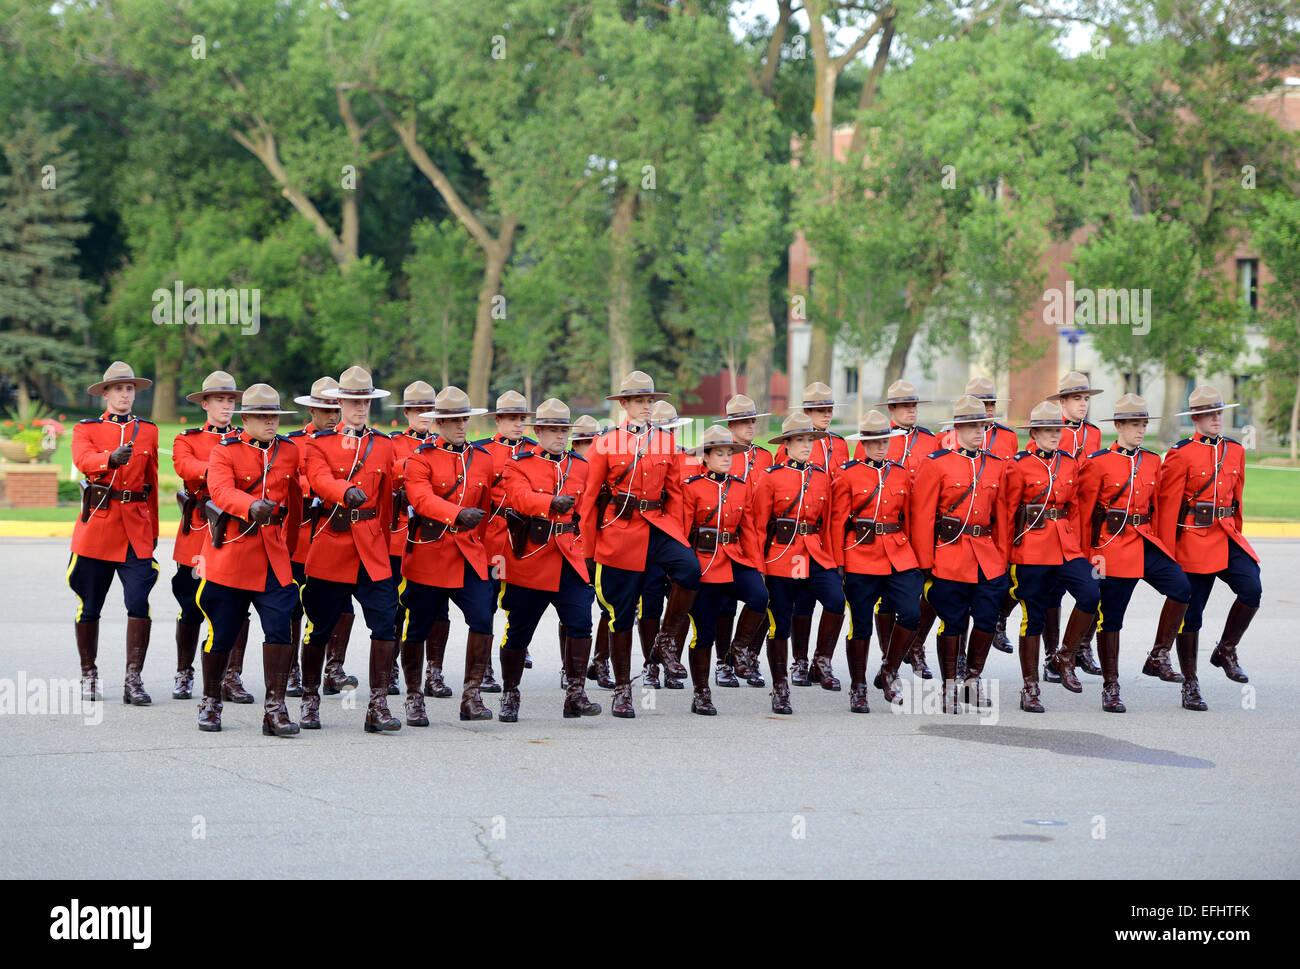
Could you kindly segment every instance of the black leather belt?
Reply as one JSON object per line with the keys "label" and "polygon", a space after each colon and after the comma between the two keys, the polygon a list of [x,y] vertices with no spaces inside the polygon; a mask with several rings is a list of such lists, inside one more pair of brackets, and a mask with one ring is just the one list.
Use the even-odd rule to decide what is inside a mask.
{"label": "black leather belt", "polygon": [[697,552],[711,553],[720,545],[727,545],[739,543],[740,538],[740,532],[728,532],[720,530],[715,527],[703,526],[697,526],[690,536],[692,546]]}
{"label": "black leather belt", "polygon": [[378,513],[376,508],[363,509],[359,508],[349,509],[341,505],[336,505],[331,511],[329,518],[329,527],[334,531],[341,532],[346,531],[355,523],[376,518]]}
{"label": "black leather belt", "polygon": [[658,499],[653,500],[645,499],[630,493],[615,493],[610,503],[616,513],[615,517],[625,518],[630,517],[633,512],[643,512],[653,510],[660,510],[662,506],[662,501]]}
{"label": "black leather belt", "polygon": [[894,533],[901,531],[903,527],[902,521],[882,522],[865,519],[853,519],[851,523],[854,530],[860,534],[868,532],[876,535]]}
{"label": "black leather belt", "polygon": [[93,485],[89,487],[103,489],[96,494],[96,501],[106,491],[109,500],[119,501],[129,503],[146,501],[151,491],[151,486],[145,485],[143,489],[138,491],[109,489]]}

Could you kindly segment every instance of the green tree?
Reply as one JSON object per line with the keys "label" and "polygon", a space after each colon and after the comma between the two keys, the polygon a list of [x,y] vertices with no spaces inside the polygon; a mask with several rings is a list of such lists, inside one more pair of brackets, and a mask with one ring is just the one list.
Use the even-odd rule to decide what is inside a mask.
{"label": "green tree", "polygon": [[[1266,350],[1263,371],[1267,378],[1271,398],[1283,403],[1290,390],[1290,407],[1284,421],[1274,421],[1288,429],[1291,461],[1297,460],[1300,443],[1300,197],[1278,193],[1263,195],[1252,223],[1254,243],[1258,246],[1263,264],[1273,276],[1260,302],[1269,342]],[[1275,414],[1280,408],[1270,407]]]}

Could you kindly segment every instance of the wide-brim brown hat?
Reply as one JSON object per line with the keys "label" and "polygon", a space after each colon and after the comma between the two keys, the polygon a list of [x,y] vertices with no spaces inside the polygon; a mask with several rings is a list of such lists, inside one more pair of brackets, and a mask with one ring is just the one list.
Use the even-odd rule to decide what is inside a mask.
{"label": "wide-brim brown hat", "polygon": [[526,399],[518,392],[511,390],[499,396],[496,402],[496,408],[487,412],[491,416],[532,416],[535,412],[528,408]]}
{"label": "wide-brim brown hat", "polygon": [[1009,402],[1011,398],[997,396],[995,383],[991,378],[980,376],[971,379],[967,384],[965,390],[965,395],[972,396],[986,402]]}
{"label": "wide-brim brown hat", "polygon": [[888,387],[886,394],[886,400],[873,405],[878,407],[905,404],[933,403],[930,399],[920,398],[917,389],[912,383],[902,380],[897,380]]}
{"label": "wide-brim brown hat", "polygon": [[436,420],[480,416],[487,413],[486,408],[475,408],[471,406],[470,397],[462,390],[454,386],[448,386],[439,392],[435,399],[434,409],[422,413],[418,416]]}
{"label": "wide-brim brown hat", "polygon": [[970,395],[964,395],[954,403],[952,421],[946,426],[951,427],[962,424],[973,423],[981,423],[989,421],[984,401]]}
{"label": "wide-brim brown hat", "polygon": [[639,370],[632,372],[625,377],[620,387],[615,393],[609,395],[604,399],[612,401],[628,397],[647,396],[659,398],[671,397],[670,393],[655,391],[653,379],[649,375]]}
{"label": "wide-brim brown hat", "polygon": [[115,361],[106,369],[102,380],[91,385],[87,389],[87,393],[92,396],[101,396],[106,388],[112,384],[129,382],[133,383],[137,392],[152,386],[152,380],[135,376],[131,367],[123,361]]}
{"label": "wide-brim brown hat", "polygon": [[1239,403],[1225,403],[1223,397],[1216,388],[1210,385],[1200,385],[1189,396],[1189,411],[1179,412],[1174,416],[1199,416],[1239,406]]}
{"label": "wide-brim brown hat", "polygon": [[1091,388],[1089,378],[1081,372],[1072,371],[1063,376],[1058,385],[1058,392],[1047,397],[1046,401],[1057,401],[1072,394],[1081,393],[1093,396],[1105,393],[1102,389]]}
{"label": "wide-brim brown hat", "polygon": [[1150,421],[1161,420],[1160,416],[1151,415],[1148,410],[1148,405],[1144,398],[1132,393],[1126,393],[1115,402],[1113,416],[1108,418],[1100,418],[1099,420],[1112,422],[1127,420],[1146,420]]}
{"label": "wide-brim brown hat", "polygon": [[705,429],[701,436],[699,443],[695,447],[685,448],[685,453],[697,457],[703,457],[706,450],[721,447],[730,447],[735,448],[744,447],[736,441],[728,428],[714,424]]}
{"label": "wide-brim brown hat", "polygon": [[237,388],[235,379],[229,373],[222,371],[216,371],[209,374],[202,383],[202,390],[185,396],[186,400],[193,403],[201,403],[206,395],[216,393],[242,394],[242,390]]}
{"label": "wide-brim brown hat", "polygon": [[649,419],[651,426],[659,430],[670,431],[691,424],[693,419],[689,417],[680,417],[675,407],[666,400],[659,400],[653,405]]}
{"label": "wide-brim brown hat", "polygon": [[570,438],[571,442],[575,442],[594,439],[601,431],[599,424],[595,418],[590,415],[581,415],[573,421]]}
{"label": "wide-brim brown hat", "polygon": [[341,374],[336,388],[325,391],[325,396],[341,400],[344,399],[357,400],[386,398],[391,395],[389,391],[376,388],[369,372],[357,365],[347,369]]}
{"label": "wide-brim brown hat", "polygon": [[294,411],[280,409],[280,400],[279,393],[270,385],[263,383],[255,383],[243,392],[241,406],[232,413],[240,415],[263,416],[288,415],[298,413]]}
{"label": "wide-brim brown hat", "polygon": [[1066,425],[1060,405],[1049,399],[1038,404],[1031,411],[1028,423],[1017,425],[1017,429],[1045,429],[1064,428]]}
{"label": "wide-brim brown hat", "polygon": [[903,436],[907,434],[907,430],[892,427],[891,423],[887,417],[875,409],[868,411],[860,423],[858,433],[846,436],[846,440],[862,441],[885,440],[897,436]]}
{"label": "wide-brim brown hat", "polygon": [[436,392],[433,387],[426,382],[418,380],[409,384],[405,387],[400,401],[395,400],[385,406],[393,409],[426,408],[435,404]]}
{"label": "wide-brim brown hat", "polygon": [[834,408],[836,404],[832,388],[823,382],[814,382],[805,386],[802,396],[802,401],[800,406],[804,409],[819,409]]}
{"label": "wide-brim brown hat", "polygon": [[726,417],[714,422],[719,424],[762,417],[771,416],[770,412],[760,413],[756,411],[756,403],[748,395],[738,394],[728,400],[725,408]]}
{"label": "wide-brim brown hat", "polygon": [[527,426],[538,427],[569,428],[573,427],[570,408],[557,398],[549,398],[541,403],[537,409],[534,418],[525,422]]}
{"label": "wide-brim brown hat", "polygon": [[309,395],[300,396],[293,399],[294,403],[311,408],[324,409],[340,409],[340,405],[336,399],[326,396],[326,391],[337,388],[337,382],[331,377],[326,376],[317,379],[312,385]]}
{"label": "wide-brim brown hat", "polygon": [[826,439],[830,435],[825,431],[816,430],[809,415],[799,412],[787,416],[783,422],[781,432],[773,438],[769,439],[768,443],[780,443],[794,436],[806,434],[812,436],[815,440]]}

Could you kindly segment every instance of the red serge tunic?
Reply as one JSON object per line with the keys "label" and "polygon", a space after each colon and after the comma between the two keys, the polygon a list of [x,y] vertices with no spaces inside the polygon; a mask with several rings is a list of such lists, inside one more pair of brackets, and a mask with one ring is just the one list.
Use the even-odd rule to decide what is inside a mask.
{"label": "red serge tunic", "polygon": [[[544,451],[522,451],[507,463],[505,474],[505,490],[508,507],[523,515],[545,518],[556,524],[571,524],[578,506],[566,513],[551,512],[550,503],[557,495],[570,495],[580,500],[587,482],[588,466],[585,459],[569,452],[556,456]],[[558,591],[563,564],[566,560],[583,580],[589,582],[581,536],[576,531],[566,531],[560,534],[550,534],[544,544],[526,543],[524,556],[516,556],[508,541],[506,548],[506,569],[503,578],[509,584],[551,592]]]}
{"label": "red serge tunic", "polygon": [[[1080,504],[1077,499],[1079,476],[1078,465],[1072,458],[1058,450],[1050,453],[1036,449],[1021,451],[1008,465],[999,513],[1010,534],[1010,562],[1017,565],[1057,565],[1083,556],[1083,531]],[[1028,516],[1024,525],[1017,526],[1015,516],[1020,504],[1044,504],[1044,514]],[[1041,519],[1042,528],[1029,527]],[[1018,536],[1021,544],[1014,544]]]}
{"label": "red serge tunic", "polygon": [[[926,428],[916,425],[906,428],[891,421],[891,429],[901,429],[907,431],[905,435],[889,438],[889,448],[886,454],[886,459],[902,465],[907,469],[914,482],[923,457],[940,448],[937,438]],[[865,460],[865,451],[860,440],[854,449],[854,460]]]}
{"label": "red serge tunic", "polygon": [[484,543],[490,561],[504,562],[508,544],[508,536],[504,513],[506,502],[504,475],[508,463],[516,454],[527,452],[537,445],[537,441],[526,436],[513,441],[498,433],[490,438],[472,442],[490,454],[493,469],[491,495],[492,499],[484,537]]}
{"label": "red serge tunic", "polygon": [[409,502],[404,493],[406,459],[419,447],[433,438],[433,432],[417,432],[408,427],[406,430],[393,433],[389,437],[393,450],[392,486],[393,490],[393,515],[390,521],[390,556],[401,558],[404,553],[407,535],[407,510]]}
{"label": "red serge tunic", "polygon": [[[128,545],[139,559],[151,559],[158,534],[158,432],[155,424],[131,415],[117,415],[107,411],[100,417],[79,421],[73,428],[72,455],[74,465],[94,483],[105,485],[116,491],[142,492],[147,485],[149,493],[146,501],[124,502],[106,499],[100,508],[95,508],[87,521],[76,520],[71,545],[72,554],[113,562],[126,562]],[[129,441],[134,441],[131,457],[127,463],[111,470],[108,466],[109,453]]]}
{"label": "red serge tunic", "polygon": [[[301,516],[301,498],[297,480],[298,448],[288,437],[280,436],[265,445],[252,439],[243,431],[225,438],[213,449],[206,476],[214,505],[241,520],[228,524],[222,548],[214,548],[209,530],[202,531],[203,580],[226,586],[260,593],[265,590],[268,566],[282,587],[293,582],[290,553]],[[254,501],[268,499],[286,512],[284,519],[279,525],[265,524],[250,530],[248,512]]]}
{"label": "red serge tunic", "polygon": [[758,483],[755,475],[764,471],[773,465],[774,461],[771,453],[764,448],[751,444],[747,449],[734,451],[730,470],[731,474],[754,486]]}
{"label": "red serge tunic", "polygon": [[[1245,473],[1244,448],[1236,441],[1222,436],[1212,439],[1197,433],[1173,446],[1165,455],[1159,490],[1157,532],[1165,546],[1174,548],[1177,562],[1186,572],[1202,574],[1219,572],[1227,567],[1229,543],[1234,543],[1258,562],[1258,556],[1242,534],[1242,500]],[[1204,526],[1195,525],[1190,506],[1193,501],[1213,502],[1216,510],[1213,522]],[[1190,508],[1184,519],[1179,517],[1185,500]]]}
{"label": "red serge tunic", "polygon": [[[850,460],[848,444],[845,438],[835,432],[827,432],[829,437],[814,440],[809,463],[822,467],[832,478],[836,475],[843,464]],[[781,465],[787,461],[788,455],[783,442],[777,449],[774,464]]]}
{"label": "red serge tunic", "polygon": [[422,445],[407,459],[405,469],[408,500],[418,516],[449,526],[438,539],[426,540],[411,534],[411,550],[405,553],[402,564],[402,578],[428,586],[456,589],[464,587],[465,562],[469,563],[480,579],[488,579],[489,560],[484,542],[486,519],[474,528],[460,529],[454,523],[463,508],[491,509],[494,473],[490,452],[476,444],[453,445],[438,434],[433,442]]}
{"label": "red serge tunic", "polygon": [[173,467],[188,493],[195,498],[194,510],[190,518],[190,530],[187,535],[183,528],[178,528],[173,550],[173,560],[185,566],[195,565],[198,554],[203,550],[207,523],[203,510],[209,492],[207,480],[208,464],[213,449],[223,438],[235,432],[231,426],[217,427],[209,422],[200,427],[188,429],[177,435],[173,441],[172,456]]}
{"label": "red serge tunic", "polygon": [[[762,559],[762,544],[753,511],[753,490],[747,482],[737,476],[709,471],[689,478],[685,481],[683,502],[684,530],[689,537],[694,527],[718,528],[720,535],[716,549],[710,552],[696,551],[704,583],[725,583],[733,581],[732,562],[759,570]],[[722,539],[722,533],[738,536],[734,539]]]}
{"label": "red serge tunic", "polygon": [[[1007,462],[982,450],[955,450],[939,449],[922,462],[913,487],[910,537],[919,565],[941,579],[976,584],[981,569],[987,579],[1001,576],[1007,572],[1007,547],[1010,537],[1004,516],[996,514]],[[955,517],[968,526],[980,526],[981,535],[962,534],[952,541],[936,541],[935,526],[940,516]]]}
{"label": "red serge tunic", "polygon": [[754,522],[762,532],[765,545],[767,523],[774,518],[793,518],[808,528],[807,534],[795,534],[790,545],[774,543],[763,556],[761,567],[764,574],[789,578],[808,578],[811,560],[828,569],[837,568],[833,551],[830,475],[818,465],[791,460],[772,466],[759,476],[754,499]]}
{"label": "red serge tunic", "polygon": [[[1156,535],[1158,493],[1162,472],[1160,455],[1144,448],[1122,449],[1116,441],[1109,450],[1095,451],[1081,467],[1078,494],[1079,518],[1089,559],[1095,561],[1098,554],[1104,557],[1105,577],[1140,578],[1144,575],[1144,539],[1151,542],[1172,559],[1172,553]],[[1116,533],[1104,520],[1098,533],[1098,544],[1091,546],[1094,507],[1104,515],[1109,510],[1125,513],[1124,527]]]}
{"label": "red serge tunic", "polygon": [[[355,583],[362,565],[373,582],[392,576],[387,535],[391,510],[391,483],[392,450],[389,440],[382,432],[368,426],[360,431],[350,429],[321,431],[308,438],[306,466],[308,486],[324,503],[325,507],[314,530],[305,566],[307,576],[340,583]],[[354,521],[346,531],[336,532],[329,525],[330,519],[347,519],[351,510],[343,506],[344,493],[354,485],[362,490],[367,498],[357,511],[375,510],[375,517]]]}
{"label": "red serge tunic", "polygon": [[1102,449],[1102,435],[1099,427],[1085,419],[1077,423],[1066,422],[1066,426],[1062,430],[1062,435],[1057,449],[1082,463],[1086,460],[1088,455]]}
{"label": "red serge tunic", "polygon": [[[907,519],[912,493],[912,479],[903,465],[890,461],[849,461],[834,480],[832,490],[832,538],[836,539],[834,546],[836,562],[849,572],[868,575],[884,575],[919,567],[908,536]],[[859,540],[851,524],[853,518],[870,520],[880,524],[902,522],[903,527],[900,531],[875,535],[873,541]]]}

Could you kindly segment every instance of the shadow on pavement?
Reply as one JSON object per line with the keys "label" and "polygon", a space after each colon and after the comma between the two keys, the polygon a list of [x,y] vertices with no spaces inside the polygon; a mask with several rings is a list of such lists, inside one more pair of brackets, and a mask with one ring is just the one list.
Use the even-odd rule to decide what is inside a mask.
{"label": "shadow on pavement", "polygon": [[953,724],[949,725],[929,724],[920,726],[920,733],[947,739],[1015,747],[1039,749],[1059,754],[1164,766],[1199,769],[1216,767],[1213,761],[1184,755],[1168,750],[1147,747],[1099,734],[1080,731]]}

